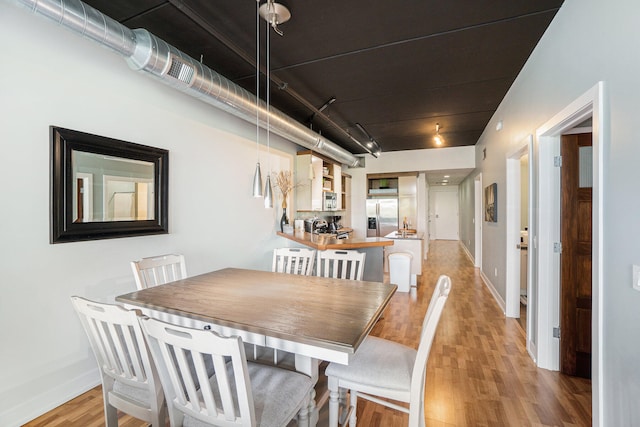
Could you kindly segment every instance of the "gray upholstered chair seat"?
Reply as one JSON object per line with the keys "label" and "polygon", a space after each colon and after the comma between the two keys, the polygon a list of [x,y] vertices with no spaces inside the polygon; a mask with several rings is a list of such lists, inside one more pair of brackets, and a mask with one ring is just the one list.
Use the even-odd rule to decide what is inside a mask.
{"label": "gray upholstered chair seat", "polygon": [[[441,275],[438,280],[423,321],[420,342],[417,351],[399,343],[375,337],[366,337],[347,366],[330,362],[325,371],[328,378],[329,400],[329,427],[337,427],[340,419],[351,427],[356,427],[357,419],[357,402],[360,397],[402,412],[409,413],[408,427],[425,427],[424,406],[424,393],[427,361],[440,318],[451,288],[451,280],[447,275]],[[349,402],[347,405],[346,396],[349,392]]]}
{"label": "gray upholstered chair seat", "polygon": [[392,390],[410,392],[411,378],[416,356],[416,350],[395,342],[375,337],[369,335],[360,346],[354,355],[348,366],[331,362],[327,367],[325,372],[327,376],[335,376],[345,380]]}
{"label": "gray upholstered chair seat", "polygon": [[[279,427],[286,426],[291,419],[295,418],[298,408],[296,396],[304,389],[308,394],[314,385],[310,377],[296,372],[262,364],[248,362],[247,364],[253,397],[256,420],[256,425],[262,427]],[[185,414],[184,427],[202,427],[210,425]],[[215,381],[211,381],[217,405],[221,405],[220,398]],[[232,375],[232,365],[228,364],[228,375]],[[232,387],[235,395],[235,389],[232,382]]]}

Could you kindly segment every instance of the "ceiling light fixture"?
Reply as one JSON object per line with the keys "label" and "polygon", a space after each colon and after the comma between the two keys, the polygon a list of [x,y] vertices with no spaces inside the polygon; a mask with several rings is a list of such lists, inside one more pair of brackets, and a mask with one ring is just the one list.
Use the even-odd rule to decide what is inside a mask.
{"label": "ceiling light fixture", "polygon": [[272,0],[267,0],[259,9],[260,15],[270,24],[273,29],[278,35],[283,36],[283,32],[278,28],[278,25],[287,22],[291,18],[291,14],[287,7]]}
{"label": "ceiling light fixture", "polygon": [[434,138],[434,142],[435,141],[437,145],[441,145],[444,143],[444,139],[442,137],[439,132],[440,128],[440,124],[438,123],[436,123],[436,134]]}
{"label": "ceiling light fixture", "polygon": [[374,139],[372,135],[367,132],[365,128],[359,123],[355,123],[356,127],[370,140],[366,143],[366,147],[370,149],[372,155],[377,158],[381,153],[381,148],[377,141]]}

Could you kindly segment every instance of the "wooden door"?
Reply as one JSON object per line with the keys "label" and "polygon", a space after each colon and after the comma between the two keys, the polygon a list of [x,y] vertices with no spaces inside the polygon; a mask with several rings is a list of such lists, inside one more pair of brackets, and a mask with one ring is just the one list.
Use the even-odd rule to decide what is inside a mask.
{"label": "wooden door", "polygon": [[561,264],[561,305],[560,356],[561,372],[569,375],[591,378],[591,329],[592,307],[592,159],[591,153],[592,133],[562,136],[561,152],[562,156],[561,189],[561,239],[562,243]]}

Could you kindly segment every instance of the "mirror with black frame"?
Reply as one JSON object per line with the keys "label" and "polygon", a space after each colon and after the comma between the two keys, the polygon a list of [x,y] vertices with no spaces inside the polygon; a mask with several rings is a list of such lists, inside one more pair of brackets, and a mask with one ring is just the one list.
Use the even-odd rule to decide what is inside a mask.
{"label": "mirror with black frame", "polygon": [[51,146],[51,212],[50,243],[56,243],[168,233],[168,150],[161,149],[63,128],[50,126]]}

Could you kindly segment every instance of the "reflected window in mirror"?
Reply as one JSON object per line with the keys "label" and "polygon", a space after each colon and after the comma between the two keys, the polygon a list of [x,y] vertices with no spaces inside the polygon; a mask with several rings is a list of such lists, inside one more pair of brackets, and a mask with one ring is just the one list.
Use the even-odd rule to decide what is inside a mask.
{"label": "reflected window in mirror", "polygon": [[168,150],[161,149],[57,127],[51,127],[51,243],[56,243],[164,233],[168,233]]}

